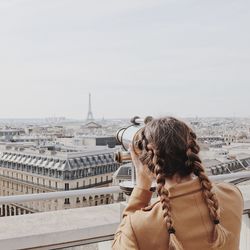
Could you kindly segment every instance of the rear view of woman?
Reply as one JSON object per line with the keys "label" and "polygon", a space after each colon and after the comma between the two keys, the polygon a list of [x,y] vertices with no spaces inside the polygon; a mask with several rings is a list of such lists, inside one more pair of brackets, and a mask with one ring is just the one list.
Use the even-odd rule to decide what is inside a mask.
{"label": "rear view of woman", "polygon": [[[140,139],[137,144],[141,152],[137,156],[131,148],[132,159],[136,169],[137,184],[132,193],[127,207],[124,212],[122,221],[115,235],[112,249],[168,250],[206,250],[211,249],[234,250],[239,249],[240,230],[243,207],[243,200],[240,191],[234,186],[226,183],[214,184],[208,178],[198,154],[200,149],[196,141],[196,134],[183,122],[171,117],[155,119],[145,125],[140,134]],[[156,179],[159,199],[149,206],[152,194],[149,190],[152,183],[153,175]]]}

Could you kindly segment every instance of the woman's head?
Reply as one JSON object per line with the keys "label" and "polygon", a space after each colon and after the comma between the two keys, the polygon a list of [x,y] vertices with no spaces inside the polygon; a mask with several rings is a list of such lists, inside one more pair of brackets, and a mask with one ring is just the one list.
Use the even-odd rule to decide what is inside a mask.
{"label": "woman's head", "polygon": [[[158,162],[161,166],[161,171],[168,177],[172,177],[175,173],[183,177],[189,175],[194,171],[195,167],[193,163],[195,159],[198,160],[196,156],[192,152],[198,155],[199,147],[196,142],[196,136],[192,129],[183,122],[175,118],[171,117],[167,117],[165,118],[155,119],[148,123],[141,132],[142,146],[143,151],[141,157],[143,161],[145,156],[147,158],[148,154],[153,153],[156,157]],[[150,170],[155,173],[155,164],[150,164]]]}
{"label": "woman's head", "polygon": [[158,194],[161,198],[162,207],[164,212],[163,215],[166,224],[170,239],[169,244],[169,249],[178,250],[182,249],[181,243],[177,239],[175,233],[174,222],[171,215],[171,203],[168,191],[165,187],[166,178],[170,178],[177,174],[181,177],[183,177],[193,174],[197,176],[201,184],[204,200],[206,202],[208,209],[214,228],[212,236],[213,246],[217,248],[222,246],[225,244],[226,236],[226,231],[220,224],[219,206],[218,201],[215,195],[212,191],[212,184],[207,175],[198,154],[200,150],[196,140],[196,135],[188,125],[178,119],[171,117],[165,117],[167,118],[154,119],[147,123],[143,129],[142,129],[139,137],[138,146],[141,150],[140,159],[142,163],[147,164],[150,170],[156,175],[157,189]]}

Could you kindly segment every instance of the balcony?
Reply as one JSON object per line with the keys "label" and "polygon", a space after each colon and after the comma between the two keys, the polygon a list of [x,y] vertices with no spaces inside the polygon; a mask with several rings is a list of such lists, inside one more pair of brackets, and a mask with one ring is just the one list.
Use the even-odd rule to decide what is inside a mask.
{"label": "balcony", "polygon": [[[124,202],[114,204],[65,210],[32,214],[17,216],[1,217],[0,242],[1,249],[56,249],[60,248],[67,249],[87,249],[82,247],[88,245],[88,249],[111,249],[111,241],[114,237],[114,233],[120,222],[122,211],[126,204]],[[67,196],[68,197],[88,194],[92,195],[96,194],[119,193],[119,187],[107,187],[105,188],[99,188],[61,192],[46,193],[30,195],[25,195],[4,197],[0,197],[0,204],[6,204],[10,202],[20,202],[34,200],[53,199]],[[250,184],[240,186],[244,199],[244,209],[241,236],[240,250],[250,250]],[[250,174],[250,173],[244,173],[216,176],[216,180],[235,180],[234,176],[242,177]]]}

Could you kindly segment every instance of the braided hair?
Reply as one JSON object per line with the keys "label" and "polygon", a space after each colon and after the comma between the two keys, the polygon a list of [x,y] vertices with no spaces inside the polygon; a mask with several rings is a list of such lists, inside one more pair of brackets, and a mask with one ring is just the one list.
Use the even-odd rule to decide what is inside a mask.
{"label": "braided hair", "polygon": [[162,205],[163,217],[169,236],[169,250],[183,250],[183,246],[177,238],[173,220],[171,214],[171,202],[169,196],[169,191],[165,187],[166,178],[170,178],[177,174],[181,177],[185,177],[193,174],[197,176],[201,184],[204,201],[206,202],[211,220],[214,226],[212,234],[212,248],[220,248],[225,244],[228,231],[220,224],[220,217],[219,204],[215,194],[212,190],[212,184],[205,172],[202,162],[198,155],[200,148],[196,141],[196,134],[184,122],[172,117],[165,117],[167,118],[154,119],[148,123],[146,125],[141,131],[138,146],[141,150],[140,159],[142,163],[147,165],[151,172],[152,172],[156,175],[157,191]]}

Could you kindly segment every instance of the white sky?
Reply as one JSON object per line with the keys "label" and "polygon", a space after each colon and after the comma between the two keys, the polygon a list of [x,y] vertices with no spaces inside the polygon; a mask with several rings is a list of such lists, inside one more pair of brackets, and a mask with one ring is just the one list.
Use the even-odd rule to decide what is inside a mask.
{"label": "white sky", "polygon": [[0,0],[0,118],[25,118],[57,116],[65,116],[69,118],[85,118],[87,113],[88,93],[92,93],[92,102],[94,116],[107,118],[171,114],[182,116],[250,116],[250,0],[223,0],[219,1],[181,0],[104,0]]}

